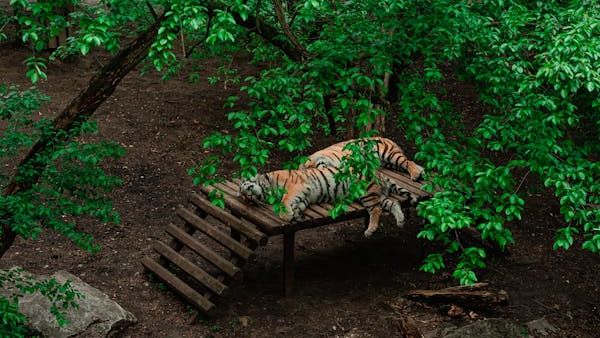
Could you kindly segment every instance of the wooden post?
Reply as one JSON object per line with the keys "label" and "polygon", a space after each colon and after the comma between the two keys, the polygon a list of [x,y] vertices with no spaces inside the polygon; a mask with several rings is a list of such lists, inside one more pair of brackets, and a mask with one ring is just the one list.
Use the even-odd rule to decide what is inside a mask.
{"label": "wooden post", "polygon": [[[241,233],[235,229],[234,228],[230,228],[230,235],[235,241],[240,242],[241,242]],[[235,256],[234,252],[230,251],[230,256],[233,257]]]}
{"label": "wooden post", "polygon": [[295,250],[295,232],[285,232],[284,235],[284,288],[285,296],[288,297],[292,295],[294,289],[295,257],[294,258]]}

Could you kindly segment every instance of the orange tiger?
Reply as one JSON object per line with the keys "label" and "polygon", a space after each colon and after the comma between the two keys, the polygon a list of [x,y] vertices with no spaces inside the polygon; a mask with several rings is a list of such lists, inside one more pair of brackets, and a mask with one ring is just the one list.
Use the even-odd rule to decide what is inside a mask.
{"label": "orange tiger", "polygon": [[[288,221],[301,219],[303,213],[309,205],[321,203],[332,203],[348,195],[348,182],[337,182],[335,176],[337,169],[329,167],[320,167],[318,168],[308,168],[300,170],[280,170],[258,175],[249,180],[243,180],[239,187],[241,197],[252,200],[265,201],[268,191],[275,188],[285,188],[285,193],[282,200],[287,212],[281,217]],[[394,193],[415,200],[408,190],[401,187],[388,177],[378,173],[377,181],[381,183],[371,182],[367,189],[367,193],[358,200],[367,210],[370,216],[368,227],[364,233],[367,238],[377,230],[382,211],[387,211],[394,215],[397,225],[402,227],[404,223],[404,216],[399,201],[387,197],[390,193]]]}
{"label": "orange tiger", "polygon": [[[423,168],[407,158],[404,154],[402,149],[394,142],[388,138],[378,137],[362,139],[376,141],[373,150],[377,151],[380,160],[383,167],[399,171],[403,171],[408,173],[412,179],[416,181],[420,179],[424,173]],[[348,143],[359,141],[358,139],[352,139],[335,144],[316,152],[309,156],[309,159],[300,168],[330,167],[339,168],[342,158],[346,155],[350,154],[350,150],[343,150]]]}

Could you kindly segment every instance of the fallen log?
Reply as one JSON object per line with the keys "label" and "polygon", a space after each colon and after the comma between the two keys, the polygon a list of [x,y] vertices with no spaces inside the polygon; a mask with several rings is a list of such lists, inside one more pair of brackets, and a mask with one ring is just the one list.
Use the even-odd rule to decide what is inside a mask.
{"label": "fallen log", "polygon": [[453,287],[437,290],[413,290],[404,295],[404,298],[414,301],[429,303],[446,304],[455,304],[465,308],[474,309],[490,309],[497,306],[507,304],[509,298],[507,293],[503,290],[498,291],[484,290],[488,283],[478,283],[470,286],[461,286]]}

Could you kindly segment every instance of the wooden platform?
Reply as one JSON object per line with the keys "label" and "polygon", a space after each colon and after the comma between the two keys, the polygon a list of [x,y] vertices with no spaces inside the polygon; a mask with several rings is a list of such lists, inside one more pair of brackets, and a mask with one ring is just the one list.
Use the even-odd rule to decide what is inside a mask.
{"label": "wooden platform", "polygon": [[[241,279],[242,268],[245,263],[255,258],[255,250],[262,245],[266,246],[269,236],[284,235],[284,285],[286,295],[292,294],[294,284],[294,240],[296,231],[369,216],[367,212],[359,203],[352,204],[347,212],[334,219],[329,216],[329,211],[333,206],[328,204],[312,205],[306,210],[304,219],[297,222],[287,223],[274,214],[272,207],[264,204],[248,205],[238,195],[239,179],[218,184],[214,187],[203,188],[200,193],[192,192],[189,198],[190,207],[180,206],[176,213],[182,225],[169,224],[166,228],[166,232],[172,239],[168,244],[158,240],[154,245],[154,250],[160,255],[157,260],[147,256],[142,260],[142,264],[157,277],[167,284],[203,313],[211,316],[215,310],[214,298],[225,294],[231,284]],[[422,183],[412,181],[407,175],[387,170],[381,170],[384,174],[401,183],[413,196],[416,201],[426,199],[431,195],[421,189]],[[225,203],[225,210],[220,208],[209,202],[207,195],[214,189],[222,190]],[[414,206],[410,200],[396,196],[402,203],[404,208]],[[181,252],[184,248],[193,253],[193,258],[184,256]],[[206,265],[213,268],[207,270]]]}

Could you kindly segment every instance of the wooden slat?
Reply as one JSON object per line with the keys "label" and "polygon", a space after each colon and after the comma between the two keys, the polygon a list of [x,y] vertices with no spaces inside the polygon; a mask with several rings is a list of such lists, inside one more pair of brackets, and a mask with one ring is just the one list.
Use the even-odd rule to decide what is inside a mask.
{"label": "wooden slat", "polygon": [[222,295],[228,289],[225,285],[202,269],[191,262],[170,248],[165,244],[157,240],[153,248],[162,256],[168,259],[172,263],[187,273],[196,280],[218,295]]}
{"label": "wooden slat", "polygon": [[328,217],[330,212],[321,205],[315,204],[313,206],[312,204],[309,208],[318,213],[322,217]]}
{"label": "wooden slat", "polygon": [[256,256],[254,252],[247,247],[236,241],[227,234],[205,220],[199,217],[192,212],[181,206],[177,212],[177,213],[181,218],[221,244],[240,257],[246,260],[250,260]]}
{"label": "wooden slat", "polygon": [[193,192],[190,197],[190,201],[205,212],[216,218],[237,231],[251,240],[264,246],[268,240],[268,236],[258,230],[251,224],[243,221],[213,204],[207,199],[197,193]]}
{"label": "wooden slat", "polygon": [[[305,210],[304,215],[308,218],[314,219],[318,219],[322,217],[316,210],[313,210],[309,208]],[[226,182],[227,187],[230,189],[234,189],[234,185],[239,185],[239,180],[235,180],[237,181],[232,181]],[[273,215],[274,215],[273,211],[269,210]]]}
{"label": "wooden slat", "polygon": [[397,181],[405,188],[410,192],[420,197],[430,196],[430,194],[421,189],[422,185],[421,183],[413,181],[409,177],[398,172],[393,171],[388,169],[382,169],[381,172],[385,175]]}
{"label": "wooden slat", "polygon": [[229,261],[216,253],[210,248],[183,231],[179,228],[170,223],[166,230],[166,231],[177,240],[202,257],[233,279],[237,280],[241,280],[241,270]]}
{"label": "wooden slat", "polygon": [[[353,212],[358,211],[364,209],[364,207],[359,204],[360,203],[355,202],[348,206],[348,212]],[[329,216],[329,212],[333,207],[333,205],[324,203],[325,204],[320,204],[320,206],[327,210]]]}
{"label": "wooden slat", "polygon": [[[286,224],[286,222],[276,216],[271,209],[269,210],[259,205],[257,206],[250,206],[246,204],[241,200],[232,194],[229,187],[219,184],[216,186],[225,192],[223,197],[228,208],[230,208],[233,213],[241,217],[245,218],[261,227],[263,231],[269,233],[271,229],[280,227]],[[201,191],[208,193],[216,188],[213,187],[203,187]]]}
{"label": "wooden slat", "polygon": [[[219,187],[225,192],[229,193],[230,197],[241,205],[240,211],[245,211],[244,208],[249,208],[253,211],[256,211],[268,219],[273,220],[274,224],[281,225],[287,223],[275,214],[270,206],[264,203],[259,202],[255,205],[249,206],[242,198],[238,196],[238,188],[234,182],[227,181],[217,185]],[[237,210],[237,204],[236,207]]]}
{"label": "wooden slat", "polygon": [[350,205],[348,210],[351,211],[356,211],[364,209],[364,207],[357,202],[355,202]]}
{"label": "wooden slat", "polygon": [[144,257],[142,260],[142,264],[159,278],[171,287],[188,301],[194,305],[203,312],[210,316],[214,314],[215,305],[189,286],[184,282],[155,261],[148,257]]}
{"label": "wooden slat", "polygon": [[304,216],[313,219],[319,219],[324,217],[319,214],[319,213],[309,208],[308,208],[304,210]]}
{"label": "wooden slat", "polygon": [[366,208],[354,211],[349,211],[342,214],[335,219],[333,219],[330,217],[326,217],[315,220],[310,219],[306,221],[303,221],[295,223],[291,223],[287,225],[281,229],[281,233],[288,232],[297,231],[305,229],[312,228],[345,221],[349,220],[353,220],[359,218],[367,216]]}

